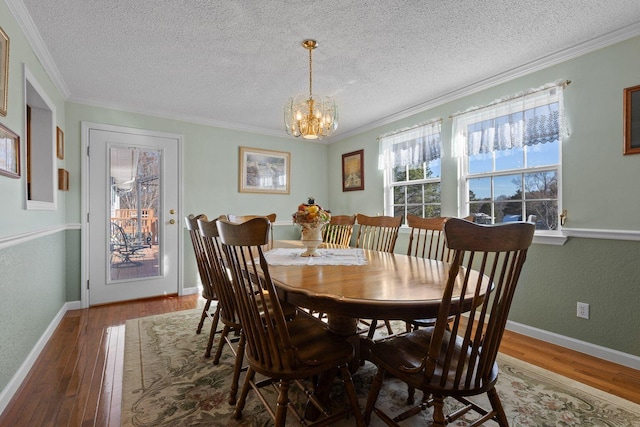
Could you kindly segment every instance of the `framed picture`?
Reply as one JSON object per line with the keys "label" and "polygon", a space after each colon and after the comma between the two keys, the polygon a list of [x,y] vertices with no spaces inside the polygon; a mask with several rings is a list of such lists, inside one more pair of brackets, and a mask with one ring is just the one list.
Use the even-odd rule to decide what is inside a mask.
{"label": "framed picture", "polygon": [[624,155],[631,154],[636,154],[640,153],[640,85],[624,89],[623,113],[624,119]]}
{"label": "framed picture", "polygon": [[0,125],[0,175],[4,175],[13,178],[20,178],[20,140],[19,136],[9,129],[1,124]]}
{"label": "framed picture", "polygon": [[290,153],[250,148],[244,147],[240,147],[239,182],[239,192],[250,193],[259,193],[290,194]]}
{"label": "framed picture", "polygon": [[69,173],[67,170],[59,168],[58,171],[58,189],[64,191],[68,191],[69,189]]}
{"label": "framed picture", "polygon": [[57,130],[56,135],[56,140],[57,142],[56,147],[57,158],[60,159],[64,159],[64,134],[62,130],[58,127],[55,129]]}
{"label": "framed picture", "polygon": [[9,38],[2,28],[0,28],[0,116],[6,116],[7,112],[8,92],[9,55]]}
{"label": "framed picture", "polygon": [[342,186],[343,192],[348,191],[364,190],[364,150],[360,150],[348,153],[342,155]]}

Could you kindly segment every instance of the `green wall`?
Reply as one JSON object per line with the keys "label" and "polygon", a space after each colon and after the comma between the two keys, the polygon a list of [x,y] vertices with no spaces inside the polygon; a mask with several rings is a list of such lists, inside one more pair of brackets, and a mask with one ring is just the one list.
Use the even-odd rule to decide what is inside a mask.
{"label": "green wall", "polygon": [[4,388],[29,354],[32,349],[66,301],[64,284],[66,280],[65,263],[65,233],[59,232],[38,239],[25,242],[0,250],[0,344],[0,391]]}
{"label": "green wall", "polygon": [[[266,214],[275,212],[277,216],[275,237],[290,237],[296,233],[290,218],[297,206],[311,195],[316,197],[317,202],[327,205],[328,195],[326,178],[327,170],[327,146],[299,139],[259,135],[252,133],[235,131],[179,121],[72,103],[66,104],[66,151],[75,164],[69,165],[71,190],[67,200],[68,221],[79,222],[82,208],[80,187],[81,183],[81,125],[83,121],[145,129],[183,135],[184,173],[183,192],[184,208],[180,218],[190,214],[204,213],[211,219],[223,214]],[[290,152],[290,194],[254,194],[238,192],[239,146]],[[184,287],[194,287],[198,282],[198,275],[188,235],[185,229],[184,273]],[[69,282],[69,294],[79,293],[78,284]]]}
{"label": "green wall", "polygon": [[[636,183],[640,177],[640,156],[622,156],[622,88],[640,84],[640,36],[433,108],[429,110],[326,145],[284,137],[266,136],[109,109],[66,102],[52,83],[4,2],[0,2],[0,25],[11,37],[11,48],[8,116],[0,121],[24,137],[23,62],[27,65],[57,108],[57,125],[65,131],[65,159],[56,163],[70,172],[70,192],[58,192],[58,208],[54,211],[25,211],[24,206],[24,178],[17,180],[0,177],[0,214],[0,326],[0,390],[4,389],[65,302],[76,302],[80,297],[81,154],[81,121],[133,127],[184,135],[184,209],[180,216],[201,212],[213,217],[223,213],[277,213],[276,239],[298,236],[289,219],[298,204],[310,195],[335,213],[362,213],[374,215],[383,211],[382,174],[377,168],[377,135],[436,117],[444,117],[443,130],[444,151],[442,185],[444,215],[457,215],[457,161],[451,158],[450,138],[452,113],[558,79],[572,80],[564,94],[571,136],[565,141],[563,153],[563,207],[568,210],[567,229],[616,230],[640,231],[635,212],[640,211],[640,198]],[[511,319],[522,324],[640,357],[640,311],[635,307],[639,304],[640,264],[636,260],[640,242],[570,237],[564,246],[533,244],[514,303]],[[238,146],[291,152],[291,195],[242,194],[237,192]],[[365,152],[365,191],[341,192],[341,154],[364,148]],[[198,280],[186,232],[184,287],[192,287]],[[575,318],[577,300],[591,304],[591,320]],[[406,247],[406,234],[402,234],[396,247],[399,253]],[[34,240],[20,238],[24,235],[37,235]]]}
{"label": "green wall", "polygon": [[[25,210],[25,194],[26,182],[24,174],[25,159],[24,130],[24,63],[55,106],[57,125],[64,130],[65,115],[63,98],[58,92],[37,58],[22,31],[4,2],[0,0],[0,25],[10,38],[10,54],[7,117],[0,117],[0,122],[21,136],[21,162],[23,174],[20,179],[0,178],[0,280],[0,364],[0,390],[4,390],[67,300],[67,285],[66,266],[70,263],[79,265],[78,257],[69,262],[66,250],[66,193],[57,191],[57,210]],[[57,168],[67,167],[66,160],[57,160]],[[75,284],[79,289],[78,280],[74,278]]]}
{"label": "green wall", "polygon": [[[451,115],[473,106],[484,105],[496,99],[557,80],[568,79],[572,81],[564,92],[566,115],[570,136],[563,143],[563,208],[568,210],[567,233],[574,229],[640,231],[637,214],[640,210],[640,155],[623,156],[622,97],[624,88],[640,84],[640,36],[456,100],[401,120],[345,139],[329,146],[329,183],[330,205],[340,213],[360,212],[375,215],[383,210],[383,174],[377,170],[378,135],[438,117],[443,118],[442,202],[443,215],[457,216],[465,213],[458,212],[457,161],[451,157]],[[523,324],[634,355],[640,356],[640,275],[640,242],[570,237],[564,246],[533,244],[509,318]],[[365,191],[345,193],[341,192],[340,169],[341,154],[360,149],[365,149]],[[591,317],[588,321],[575,317],[577,301],[590,303]],[[406,240],[401,236],[396,246],[398,252],[406,251]]]}

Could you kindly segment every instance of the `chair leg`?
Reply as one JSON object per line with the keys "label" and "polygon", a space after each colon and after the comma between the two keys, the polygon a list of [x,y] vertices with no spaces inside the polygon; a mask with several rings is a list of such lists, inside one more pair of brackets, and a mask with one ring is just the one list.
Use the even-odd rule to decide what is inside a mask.
{"label": "chair leg", "polygon": [[200,334],[203,326],[204,320],[207,316],[207,314],[211,304],[211,300],[207,300],[203,309],[201,316],[201,318],[196,331],[197,334]]}
{"label": "chair leg", "polygon": [[373,339],[374,334],[377,327],[377,319],[371,319],[369,329],[367,336],[369,339]]}
{"label": "chair leg", "polygon": [[501,427],[508,427],[508,421],[506,416],[502,405],[497,392],[494,387],[487,392],[490,403],[493,409],[496,413],[496,420]]}
{"label": "chair leg", "polygon": [[226,338],[228,335],[230,331],[230,326],[226,325],[225,325],[223,329],[213,362],[214,366],[215,365],[219,364],[219,360],[220,360],[223,348],[226,342]]}
{"label": "chair leg", "polygon": [[359,427],[365,426],[365,422],[359,406],[358,400],[354,384],[353,383],[351,375],[348,368],[348,364],[340,367],[341,376],[344,384],[346,392],[354,413],[356,421],[356,425]]}
{"label": "chair leg", "polygon": [[246,374],[242,389],[233,414],[233,419],[240,419],[242,416],[242,411],[244,408],[246,402],[246,398],[248,393],[251,388],[251,383],[254,379],[255,375],[255,371],[250,367],[249,367]]}
{"label": "chair leg", "polygon": [[220,313],[220,306],[218,305],[214,314],[210,331],[207,347],[205,354],[205,357],[208,358],[210,357],[214,339],[217,332],[217,326],[219,321]]}
{"label": "chair leg", "polygon": [[368,395],[366,405],[363,414],[365,425],[369,425],[371,417],[372,412],[376,402],[383,383],[385,372],[383,368],[378,368],[377,372],[372,381]]}
{"label": "chair leg", "polygon": [[413,405],[415,402],[415,388],[411,386],[407,386],[408,395],[407,396],[407,405]]}
{"label": "chair leg", "polygon": [[389,320],[384,320],[389,335],[393,335],[393,333],[394,333]]}
{"label": "chair leg", "polygon": [[229,402],[230,405],[234,405],[236,402],[236,396],[238,389],[238,384],[244,358],[245,343],[246,343],[245,335],[241,331],[240,339],[238,345],[234,367],[233,377],[230,391]]}
{"label": "chair leg", "polygon": [[277,384],[278,393],[277,404],[276,403],[275,424],[274,422],[275,427],[284,427],[286,422],[286,417],[289,404],[288,391],[291,383],[287,380],[280,380]]}

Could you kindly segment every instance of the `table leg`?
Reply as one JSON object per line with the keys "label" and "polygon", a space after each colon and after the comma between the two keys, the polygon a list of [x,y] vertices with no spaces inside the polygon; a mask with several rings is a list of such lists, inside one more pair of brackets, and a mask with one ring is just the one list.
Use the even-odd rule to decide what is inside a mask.
{"label": "table leg", "polygon": [[328,313],[328,323],[329,329],[333,332],[338,335],[345,336],[351,336],[355,334],[357,330],[357,319],[338,315]]}
{"label": "table leg", "polygon": [[[359,343],[360,337],[356,334],[357,330],[357,319],[343,316],[335,315],[328,313],[328,325],[330,330],[336,334],[344,337],[354,348],[354,357],[351,362],[349,367],[351,372],[354,373],[360,365],[360,358]],[[333,369],[323,373],[318,378],[317,382],[314,386],[314,395],[318,400],[324,404],[329,401],[329,396],[334,379],[337,374],[337,369]],[[317,408],[312,403],[307,403],[305,410],[305,419],[313,421],[317,419],[320,414]]]}

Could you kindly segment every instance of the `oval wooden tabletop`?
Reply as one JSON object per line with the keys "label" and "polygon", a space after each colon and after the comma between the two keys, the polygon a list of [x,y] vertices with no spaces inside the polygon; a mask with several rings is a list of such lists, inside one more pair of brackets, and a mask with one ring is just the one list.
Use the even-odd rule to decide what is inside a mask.
{"label": "oval wooden tabletop", "polygon": [[[295,305],[333,314],[351,317],[397,319],[401,320],[416,318],[435,317],[443,294],[449,272],[449,265],[442,262],[399,254],[363,250],[367,265],[270,265],[269,270],[272,278],[285,300]],[[475,289],[467,289],[466,298],[472,298]],[[472,272],[476,277],[471,283],[477,283],[477,272]],[[484,293],[487,285],[486,280],[482,284]],[[280,242],[277,246],[287,246],[289,244]]]}

